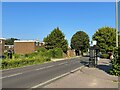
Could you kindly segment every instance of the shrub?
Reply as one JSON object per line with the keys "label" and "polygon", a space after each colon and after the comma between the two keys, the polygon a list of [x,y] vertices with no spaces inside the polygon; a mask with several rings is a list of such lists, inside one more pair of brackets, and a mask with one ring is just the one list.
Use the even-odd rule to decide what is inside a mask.
{"label": "shrub", "polygon": [[101,54],[101,56],[99,57],[104,58],[109,58],[109,55],[107,54]]}
{"label": "shrub", "polygon": [[110,72],[110,74],[118,76],[120,76],[120,56],[119,55],[120,53],[118,53],[118,50],[120,50],[120,46],[119,49],[115,49],[114,53],[114,57],[111,63],[112,63],[112,67],[109,72]]}
{"label": "shrub", "polygon": [[25,54],[25,57],[29,57],[29,54]]}
{"label": "shrub", "polygon": [[29,59],[31,58],[26,59],[12,60],[2,60],[2,64],[1,68],[4,69],[12,68],[24,66],[29,65],[42,63],[46,61],[50,61],[50,58],[46,57],[42,58],[38,58],[32,59],[33,58]]}
{"label": "shrub", "polygon": [[52,58],[59,58],[63,57],[63,52],[61,48],[55,48],[53,49],[49,49],[48,52],[48,56]]}
{"label": "shrub", "polygon": [[2,64],[1,68],[4,69],[12,68],[24,66],[29,65],[42,63],[48,61],[52,60],[50,58],[49,56],[48,58],[47,51],[45,48],[40,48],[38,52],[36,52],[29,54],[21,55],[17,54],[13,54],[13,59],[9,59],[7,58],[3,60],[2,59]]}
{"label": "shrub", "polygon": [[48,52],[46,51],[48,50],[43,47],[40,48],[36,51],[41,52]]}
{"label": "shrub", "polygon": [[48,61],[52,60],[49,58],[59,58],[63,57],[63,53],[62,49],[58,48],[56,48],[48,50],[44,48],[39,48],[38,51],[30,54],[21,55],[17,54],[13,54],[13,59],[7,59],[7,58],[3,60],[2,61],[2,69],[5,69],[19,67],[29,65],[42,63]]}
{"label": "shrub", "polygon": [[61,48],[57,48],[53,49],[55,53],[55,58],[59,58],[63,57],[63,52]]}
{"label": "shrub", "polygon": [[21,55],[17,54],[13,54],[13,57],[16,58],[20,58]]}

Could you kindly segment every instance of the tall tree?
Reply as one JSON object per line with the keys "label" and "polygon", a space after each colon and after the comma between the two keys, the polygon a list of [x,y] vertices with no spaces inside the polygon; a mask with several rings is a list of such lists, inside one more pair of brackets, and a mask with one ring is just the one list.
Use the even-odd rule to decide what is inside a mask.
{"label": "tall tree", "polygon": [[83,55],[83,51],[87,51],[87,49],[88,49],[90,45],[89,44],[89,36],[83,31],[79,31],[77,32],[72,36],[71,41],[71,48],[77,50],[81,50],[81,54]]}
{"label": "tall tree", "polygon": [[120,48],[120,33],[119,31],[118,40],[118,45]]}
{"label": "tall tree", "polygon": [[103,53],[104,52],[113,51],[114,49],[115,46],[116,48],[116,36],[115,29],[110,27],[101,27],[103,28],[99,28],[95,33],[92,38],[92,39],[97,41],[97,45],[100,49]]}
{"label": "tall tree", "polygon": [[8,38],[7,40],[6,38],[5,44],[8,45],[13,45],[14,44],[14,40],[20,40],[16,38]]}
{"label": "tall tree", "polygon": [[65,54],[66,52],[67,54],[68,44],[68,43],[66,39],[65,40],[65,36],[59,28],[58,27],[56,28],[46,37],[45,37],[43,41],[45,42],[45,45],[47,49],[57,48],[61,48]]}

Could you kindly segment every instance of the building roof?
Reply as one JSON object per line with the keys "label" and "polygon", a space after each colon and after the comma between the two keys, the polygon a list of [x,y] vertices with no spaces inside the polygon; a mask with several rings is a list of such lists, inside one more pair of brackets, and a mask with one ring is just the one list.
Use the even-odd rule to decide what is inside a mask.
{"label": "building roof", "polygon": [[13,42],[38,42],[40,41],[34,40],[16,40]]}
{"label": "building roof", "polygon": [[13,45],[4,45],[7,46],[15,46]]}
{"label": "building roof", "polygon": [[0,40],[6,40],[6,38],[0,38]]}

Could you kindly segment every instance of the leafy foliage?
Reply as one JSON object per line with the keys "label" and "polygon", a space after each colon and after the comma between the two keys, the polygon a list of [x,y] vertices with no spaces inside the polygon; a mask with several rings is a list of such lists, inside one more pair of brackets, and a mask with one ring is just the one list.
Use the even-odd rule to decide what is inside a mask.
{"label": "leafy foliage", "polygon": [[120,51],[120,47],[117,49],[115,49],[114,54],[114,59],[112,61],[112,67],[110,71],[110,74],[118,76],[120,76],[120,52],[117,51]]}
{"label": "leafy foliage", "polygon": [[20,39],[12,38],[8,38],[10,39],[6,39],[5,44],[8,45],[13,45],[14,44],[14,40],[18,40]]}
{"label": "leafy foliage", "polygon": [[120,34],[119,32],[118,39],[118,46],[120,46]]}
{"label": "leafy foliage", "polygon": [[114,59],[112,61],[112,68],[110,70],[110,74],[118,76],[120,76],[120,32],[118,38],[119,41],[118,42],[119,46],[117,50],[117,47],[114,51]]}
{"label": "leafy foliage", "polygon": [[41,57],[43,58],[32,59],[34,58],[29,59],[31,58],[19,59],[9,60],[5,59],[7,60],[2,60],[2,64],[1,68],[4,69],[12,68],[25,66],[28,65],[30,65],[42,63],[46,61],[50,61],[50,59],[46,57],[47,58],[43,57],[45,58]]}
{"label": "leafy foliage", "polygon": [[71,48],[77,50],[81,50],[81,53],[83,53],[83,51],[87,51],[87,49],[88,49],[90,45],[89,44],[89,37],[86,33],[82,31],[79,31],[77,32],[72,36],[71,41]]}
{"label": "leafy foliage", "polygon": [[92,39],[97,41],[97,45],[101,50],[102,51],[106,52],[111,51],[113,51],[115,46],[116,46],[116,38],[115,34],[116,36],[115,29],[114,28],[108,27],[103,27],[99,29],[98,29],[93,36],[93,38]]}
{"label": "leafy foliage", "polygon": [[48,36],[44,38],[45,45],[47,49],[60,48],[62,49],[64,53],[66,53],[68,48],[68,44],[67,39],[66,41],[64,34],[58,29],[60,28],[55,28]]}
{"label": "leafy foliage", "polygon": [[104,58],[108,59],[109,57],[109,55],[107,54],[102,54],[101,53],[100,58]]}
{"label": "leafy foliage", "polygon": [[57,48],[51,49],[48,50],[43,47],[44,48],[39,48],[38,51],[30,54],[21,55],[17,54],[13,54],[13,59],[8,59],[8,58],[1,60],[2,64],[2,67],[0,68],[4,69],[11,68],[22,67],[23,66],[37,64],[42,63],[48,61],[50,61],[52,57],[53,58],[62,58],[63,56],[63,52],[61,48]]}
{"label": "leafy foliage", "polygon": [[52,58],[62,58],[63,56],[63,52],[61,48],[55,48],[53,49],[49,49],[48,51],[48,55]]}

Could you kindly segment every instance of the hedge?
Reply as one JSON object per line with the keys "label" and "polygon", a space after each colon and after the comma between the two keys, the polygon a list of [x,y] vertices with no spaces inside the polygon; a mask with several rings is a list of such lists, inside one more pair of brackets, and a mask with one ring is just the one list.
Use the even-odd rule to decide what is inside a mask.
{"label": "hedge", "polygon": [[55,49],[49,49],[47,52],[48,56],[52,58],[62,58],[63,57],[63,53],[62,49],[58,48],[53,48]]}
{"label": "hedge", "polygon": [[109,58],[109,55],[107,54],[101,54],[100,57],[103,58],[107,58],[105,59]]}
{"label": "hedge", "polygon": [[46,61],[50,61],[50,58],[46,57],[38,59],[37,58],[33,59],[26,59],[12,60],[2,60],[2,64],[1,68],[4,69],[12,68],[25,66],[28,65],[37,64],[42,63]]}
{"label": "hedge", "polygon": [[15,54],[13,54],[13,59],[9,59],[7,58],[2,60],[2,64],[1,68],[4,69],[13,68],[20,67],[28,65],[36,64],[43,63],[44,62],[52,60],[49,58],[59,58],[63,57],[63,53],[62,49],[58,48],[56,48],[48,50],[44,48],[39,48],[38,51],[30,54],[21,55]]}

